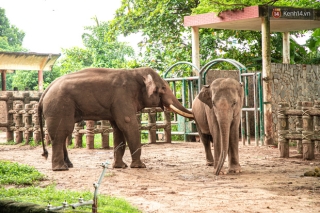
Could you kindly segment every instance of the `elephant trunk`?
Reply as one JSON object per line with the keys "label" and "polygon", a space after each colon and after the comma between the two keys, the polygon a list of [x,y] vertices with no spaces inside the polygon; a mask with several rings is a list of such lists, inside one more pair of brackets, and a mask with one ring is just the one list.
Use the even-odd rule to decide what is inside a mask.
{"label": "elephant trunk", "polygon": [[216,170],[215,175],[219,175],[226,159],[227,153],[228,155],[229,146],[229,142],[230,136],[229,138],[230,132],[230,122],[228,121],[220,121],[220,134],[221,140],[220,138],[221,146],[221,153],[218,161]]}
{"label": "elephant trunk", "polygon": [[191,111],[190,111],[184,107],[183,106],[175,96],[170,94],[170,96],[173,96],[170,99],[170,101],[163,100],[163,101],[167,108],[168,108],[172,111],[184,117],[188,118],[193,119],[194,117]]}

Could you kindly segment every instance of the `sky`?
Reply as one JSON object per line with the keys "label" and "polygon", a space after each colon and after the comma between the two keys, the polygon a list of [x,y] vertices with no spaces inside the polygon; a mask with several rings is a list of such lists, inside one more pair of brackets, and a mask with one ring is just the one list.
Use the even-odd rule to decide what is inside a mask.
{"label": "sky", "polygon": [[[116,9],[120,7],[121,3],[121,0],[0,0],[0,7],[4,8],[7,16],[11,24],[14,25],[26,33],[23,43],[23,47],[27,48],[30,52],[47,53],[61,53],[61,48],[70,48],[76,46],[83,47],[81,36],[84,32],[84,26],[91,26],[95,24],[91,17],[97,16],[99,21],[107,21],[113,19]],[[141,39],[138,33],[137,34],[126,37],[119,38],[119,41],[123,41],[127,42],[136,50],[138,50],[137,44]],[[307,37],[297,40],[299,44],[304,44]]]}
{"label": "sky", "polygon": [[[93,25],[96,23],[91,19],[96,15],[99,21],[107,21],[113,19],[116,9],[120,7],[121,3],[121,0],[0,0],[0,7],[5,8],[5,13],[9,20],[10,24],[14,25],[26,33],[23,43],[23,47],[27,48],[30,52],[47,53],[61,53],[61,48],[70,48],[76,46],[83,47],[81,36],[84,32],[84,27]],[[135,46],[139,40],[138,34],[128,37],[118,39],[121,41],[125,41],[135,48]]]}

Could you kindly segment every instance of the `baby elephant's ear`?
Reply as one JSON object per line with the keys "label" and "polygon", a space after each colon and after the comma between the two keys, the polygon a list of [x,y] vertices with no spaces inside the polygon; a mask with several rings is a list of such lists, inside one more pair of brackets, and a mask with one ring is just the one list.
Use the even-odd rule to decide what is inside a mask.
{"label": "baby elephant's ear", "polygon": [[201,90],[198,96],[199,100],[206,104],[207,105],[211,108],[213,107],[212,100],[211,101],[212,97],[212,96],[211,92],[210,87],[209,85],[204,85]]}

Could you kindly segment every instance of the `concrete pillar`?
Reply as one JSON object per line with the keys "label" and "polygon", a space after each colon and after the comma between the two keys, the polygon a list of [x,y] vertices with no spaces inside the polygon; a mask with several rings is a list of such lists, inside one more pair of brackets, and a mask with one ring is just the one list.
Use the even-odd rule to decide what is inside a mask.
{"label": "concrete pillar", "polygon": [[196,67],[200,69],[200,64],[199,47],[199,28],[197,27],[193,27],[191,28],[192,30],[192,62]]}
{"label": "concrete pillar", "polygon": [[283,35],[283,63],[286,64],[290,64],[290,32],[284,32]]}
{"label": "concrete pillar", "polygon": [[264,117],[265,135],[265,139],[264,144],[269,145],[273,145],[274,143],[273,127],[272,110],[272,95],[271,91],[272,85],[271,62],[270,39],[270,20],[268,16],[266,17],[262,17],[262,29],[261,27],[262,35],[262,66],[263,86],[263,90],[264,112]]}

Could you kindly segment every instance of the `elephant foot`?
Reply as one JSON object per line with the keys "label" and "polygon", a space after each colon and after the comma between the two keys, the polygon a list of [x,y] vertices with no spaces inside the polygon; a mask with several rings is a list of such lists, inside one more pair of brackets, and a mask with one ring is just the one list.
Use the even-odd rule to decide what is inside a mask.
{"label": "elephant foot", "polygon": [[124,168],[128,167],[127,164],[122,161],[123,162],[114,162],[112,167],[115,168],[120,168],[124,169]]}
{"label": "elephant foot", "polygon": [[140,160],[138,161],[132,162],[130,166],[132,168],[146,168],[146,165],[142,162]]}
{"label": "elephant foot", "polygon": [[222,169],[219,173],[220,174],[215,173],[218,171],[214,170],[214,174],[217,175],[226,175],[228,172]]}
{"label": "elephant foot", "polygon": [[73,168],[73,164],[70,162],[71,163],[66,163],[68,167],[69,168]]}
{"label": "elephant foot", "polygon": [[241,166],[239,165],[235,166],[230,166],[229,170],[228,168],[228,173],[232,174],[233,173],[241,173]]}
{"label": "elephant foot", "polygon": [[207,161],[206,164],[206,166],[214,166],[214,162],[211,162]]}
{"label": "elephant foot", "polygon": [[55,171],[65,171],[69,170],[69,167],[65,164],[62,166],[53,166],[52,170]]}

